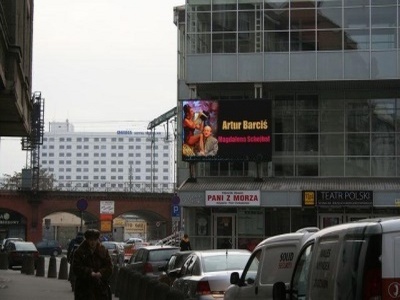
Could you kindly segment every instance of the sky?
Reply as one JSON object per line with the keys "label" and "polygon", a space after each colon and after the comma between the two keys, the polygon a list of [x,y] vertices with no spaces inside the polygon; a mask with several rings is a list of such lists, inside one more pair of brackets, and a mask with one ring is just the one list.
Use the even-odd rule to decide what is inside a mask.
{"label": "sky", "polygon": [[[175,107],[177,98],[177,29],[173,21],[173,7],[185,4],[185,0],[156,0],[150,1],[128,0],[34,0],[33,56],[32,92],[41,92],[44,105],[45,132],[49,130],[49,122],[63,122],[67,120],[75,125],[75,131],[106,131],[124,129],[146,129],[149,122]],[[30,164],[25,151],[21,151],[21,138],[0,137],[0,178],[5,174],[12,175]]]}

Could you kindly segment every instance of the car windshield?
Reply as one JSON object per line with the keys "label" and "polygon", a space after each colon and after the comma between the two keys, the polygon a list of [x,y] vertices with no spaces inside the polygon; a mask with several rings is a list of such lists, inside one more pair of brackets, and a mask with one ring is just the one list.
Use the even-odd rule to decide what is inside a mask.
{"label": "car windshield", "polygon": [[29,243],[15,243],[16,250],[19,251],[36,251],[36,248],[33,244]]}
{"label": "car windshield", "polygon": [[104,247],[107,249],[115,249],[116,248],[116,244],[110,243],[103,243]]}
{"label": "car windshield", "polygon": [[220,255],[216,256],[208,256],[204,257],[204,272],[212,272],[230,270],[242,270],[246,264],[248,260],[249,256],[244,255],[240,255],[231,254],[224,256]]}
{"label": "car windshield", "polygon": [[165,261],[169,260],[170,257],[180,249],[162,249],[160,250],[150,251],[149,254],[149,261]]}

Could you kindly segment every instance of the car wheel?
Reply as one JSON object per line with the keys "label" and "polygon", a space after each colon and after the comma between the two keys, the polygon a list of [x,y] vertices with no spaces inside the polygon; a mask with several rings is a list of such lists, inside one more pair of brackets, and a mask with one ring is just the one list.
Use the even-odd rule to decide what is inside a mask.
{"label": "car wheel", "polygon": [[55,249],[52,253],[52,256],[57,256],[58,255],[58,251],[56,250]]}

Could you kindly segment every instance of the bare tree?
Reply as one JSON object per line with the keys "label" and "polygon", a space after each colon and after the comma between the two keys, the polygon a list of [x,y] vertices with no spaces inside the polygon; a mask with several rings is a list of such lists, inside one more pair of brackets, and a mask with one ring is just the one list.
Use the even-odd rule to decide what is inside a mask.
{"label": "bare tree", "polygon": [[[22,188],[22,172],[14,172],[13,176],[8,174],[3,174],[3,182],[0,182],[0,189],[7,190],[18,190]],[[45,190],[49,191],[57,189],[55,184],[57,181],[54,176],[54,174],[50,173],[45,169],[40,169],[39,172],[39,190]]]}

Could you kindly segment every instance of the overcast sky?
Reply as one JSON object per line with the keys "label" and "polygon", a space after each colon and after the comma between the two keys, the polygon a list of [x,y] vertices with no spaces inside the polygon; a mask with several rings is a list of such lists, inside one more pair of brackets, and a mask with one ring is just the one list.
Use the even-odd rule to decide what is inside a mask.
{"label": "overcast sky", "polygon": [[[104,131],[104,127],[126,129],[141,125],[145,128],[150,121],[176,106],[177,92],[177,29],[173,22],[173,7],[185,4],[185,0],[158,0],[150,1],[128,0],[35,0],[33,46],[33,92],[40,91],[45,102],[45,132],[50,121],[63,122],[68,119],[77,129],[82,128],[93,131]],[[2,137],[0,143],[0,178],[5,174],[14,174],[26,166],[26,152],[22,151],[19,138]]]}

